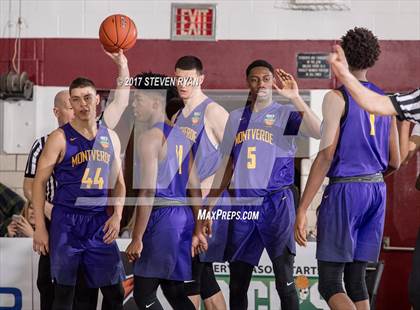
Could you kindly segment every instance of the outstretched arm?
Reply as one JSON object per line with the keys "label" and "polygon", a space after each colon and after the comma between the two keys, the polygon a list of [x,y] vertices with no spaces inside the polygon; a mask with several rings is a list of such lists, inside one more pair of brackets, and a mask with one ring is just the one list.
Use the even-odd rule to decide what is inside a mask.
{"label": "outstretched arm", "polygon": [[355,76],[353,76],[349,70],[344,51],[339,45],[334,45],[334,50],[330,55],[329,61],[336,77],[344,84],[354,100],[356,101],[358,105],[370,113],[382,115],[396,115],[398,114],[391,100],[388,96],[382,95],[372,91],[362,85]]}
{"label": "outstretched arm", "polygon": [[130,88],[129,84],[125,82],[129,77],[129,73],[128,62],[122,50],[117,53],[113,53],[105,52],[113,61],[117,65],[118,71],[117,85],[112,102],[108,104],[104,111],[103,117],[106,125],[108,128],[113,129],[116,127],[123,113],[127,107],[129,102]]}

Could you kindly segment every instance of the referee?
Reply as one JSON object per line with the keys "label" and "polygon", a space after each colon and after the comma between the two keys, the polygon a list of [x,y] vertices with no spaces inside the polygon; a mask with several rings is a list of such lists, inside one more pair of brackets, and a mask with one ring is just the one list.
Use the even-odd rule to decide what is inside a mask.
{"label": "referee", "polygon": [[[50,270],[50,260],[49,255],[41,255],[39,260],[38,269],[37,287],[40,293],[41,310],[51,310],[54,298],[54,288],[51,277]],[[35,141],[30,151],[26,166],[23,187],[24,195],[28,202],[32,203],[32,185],[35,177],[38,160],[48,137],[44,136]],[[72,120],[74,116],[72,108],[69,99],[69,91],[59,91],[54,98],[54,106],[53,111],[60,127]],[[53,207],[52,203],[56,186],[54,175],[52,175],[47,184],[46,193],[46,199],[45,212],[47,229],[49,229],[52,207]]]}
{"label": "referee", "polygon": [[390,96],[379,95],[365,87],[350,73],[345,55],[343,49],[338,45],[334,45],[334,53],[331,53],[329,61],[336,76],[346,87],[359,106],[369,112],[369,113],[383,115],[396,115],[400,121],[405,120],[420,124],[420,88],[409,93],[405,94],[397,94]]}

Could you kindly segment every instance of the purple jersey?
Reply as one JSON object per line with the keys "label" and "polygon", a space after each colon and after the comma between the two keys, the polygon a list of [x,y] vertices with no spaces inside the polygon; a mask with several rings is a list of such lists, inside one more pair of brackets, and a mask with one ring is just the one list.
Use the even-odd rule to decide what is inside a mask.
{"label": "purple jersey", "polygon": [[165,123],[159,123],[154,125],[155,128],[159,128],[164,134],[166,141],[167,153],[165,159],[159,162],[155,197],[159,197],[168,199],[179,200],[186,203],[187,193],[187,186],[189,174],[189,151],[191,147],[191,144],[177,127],[173,127]]}
{"label": "purple jersey", "polygon": [[96,212],[104,211],[107,203],[108,189],[108,180],[111,168],[114,158],[114,151],[112,142],[107,128],[102,126],[98,127],[96,138],[92,140],[87,139],[77,131],[68,123],[60,128],[64,131],[66,142],[66,150],[63,160],[55,166],[54,172],[57,183],[57,189],[53,201],[54,205],[69,208],[87,210]]}
{"label": "purple jersey", "polygon": [[230,114],[221,148],[222,153],[232,156],[234,164],[233,186],[237,197],[260,197],[286,186],[294,183],[294,156],[296,151],[295,138],[298,133],[302,118],[299,112],[291,105],[285,105],[274,102],[259,112],[252,112],[249,106],[234,111]]}
{"label": "purple jersey", "polygon": [[[370,114],[361,108],[353,99],[344,86],[338,89],[343,93],[345,101],[345,115],[342,117],[340,127],[340,134],[337,146],[331,166],[327,176],[330,177],[345,177],[366,175],[385,171],[388,165],[389,157],[389,141],[391,117],[387,116],[381,116]],[[382,90],[372,83],[368,82],[362,82],[364,86],[377,93],[384,94]]]}
{"label": "purple jersey", "polygon": [[176,125],[182,130],[185,135],[193,144],[192,149],[198,174],[201,181],[214,174],[218,167],[220,160],[220,156],[218,151],[210,140],[205,130],[204,121],[204,116],[207,106],[214,100],[207,98],[192,111],[188,117],[184,116],[181,109],[175,121]]}

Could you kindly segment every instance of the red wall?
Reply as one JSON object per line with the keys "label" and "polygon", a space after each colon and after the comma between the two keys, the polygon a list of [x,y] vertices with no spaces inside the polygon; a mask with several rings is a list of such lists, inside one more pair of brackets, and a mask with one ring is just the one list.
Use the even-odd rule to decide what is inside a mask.
{"label": "red wall", "polygon": [[[188,54],[195,54],[203,60],[207,78],[203,87],[211,89],[224,89],[245,88],[244,73],[245,69],[250,62],[258,58],[264,58],[271,62],[277,67],[281,67],[294,74],[296,70],[296,53],[301,52],[322,52],[331,50],[332,41],[258,41],[254,40],[246,41],[235,40],[211,42],[180,42],[165,40],[138,40],[136,46],[127,53],[132,74],[142,71],[151,70],[168,74],[172,74],[174,64],[179,57]],[[92,78],[100,88],[110,88],[114,86],[116,71],[110,59],[102,52],[98,39],[23,39],[22,47],[23,70],[27,70],[38,85],[67,85],[77,76],[86,76]],[[403,91],[420,86],[420,41],[381,41],[382,54],[375,68],[371,70],[369,77],[387,91]],[[8,64],[13,54],[13,40],[5,39],[0,39],[0,72],[4,73],[8,68]],[[299,80],[299,87],[309,89],[330,88],[334,86],[334,80]]]}
{"label": "red wall", "polygon": [[[301,52],[316,52],[329,51],[334,41],[246,41],[188,42],[174,42],[166,40],[139,40],[134,48],[127,53],[132,74],[150,70],[168,74],[172,74],[174,64],[179,57],[188,54],[193,54],[202,58],[206,71],[205,89],[224,89],[245,88],[244,71],[249,63],[258,58],[263,58],[294,74],[296,70],[296,53]],[[98,40],[94,39],[24,39],[22,43],[22,69],[28,71],[32,80],[38,85],[55,86],[67,86],[76,76],[87,76],[94,80],[99,88],[112,88],[115,84],[116,70],[110,59],[103,53]],[[385,235],[390,236],[392,245],[413,246],[419,223],[419,193],[414,190],[415,175],[418,170],[414,159],[408,167],[403,168],[388,180],[388,200]],[[375,68],[370,71],[369,78],[388,91],[404,91],[420,87],[420,41],[381,41],[382,54]],[[383,310],[408,309],[407,292],[407,279],[411,266],[412,252],[383,252],[380,257],[385,261],[385,270],[379,292],[377,309]],[[0,39],[0,72],[4,73],[8,70],[13,51],[13,40]],[[301,89],[334,88],[335,80],[298,80]]]}

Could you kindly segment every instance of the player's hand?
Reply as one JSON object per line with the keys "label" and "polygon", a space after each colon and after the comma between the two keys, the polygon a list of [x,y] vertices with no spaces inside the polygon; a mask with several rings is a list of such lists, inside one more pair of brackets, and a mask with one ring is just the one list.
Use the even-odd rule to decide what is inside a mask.
{"label": "player's hand", "polygon": [[110,244],[111,243],[118,237],[120,229],[120,219],[115,212],[106,222],[104,226],[103,230],[105,234],[103,238],[103,240],[106,244]]}
{"label": "player's hand", "polygon": [[10,237],[15,237],[17,232],[17,224],[13,219],[7,227],[7,236]]}
{"label": "player's hand", "polygon": [[26,218],[22,217],[20,221],[17,224],[18,232],[19,230],[20,234],[26,237],[33,237],[34,233],[34,231],[32,227]]}
{"label": "player's hand", "polygon": [[133,262],[140,257],[143,247],[142,241],[141,238],[133,238],[131,242],[128,246],[125,252],[128,258],[129,262]]}
{"label": "player's hand", "polygon": [[[295,98],[299,96],[299,89],[297,83],[292,75],[288,73],[281,69],[275,69],[275,81],[273,81],[273,86],[277,91],[279,94],[289,99],[291,99]],[[279,82],[280,86],[276,84]]]}
{"label": "player's hand", "polygon": [[124,54],[122,49],[119,50],[118,53],[111,53],[107,51],[102,47],[104,51],[112,60],[118,67],[125,67],[128,65],[128,61],[125,55]]}
{"label": "player's hand", "polygon": [[340,45],[334,45],[333,47],[333,51],[334,52],[330,53],[328,61],[330,64],[334,73],[338,79],[342,80],[346,78],[347,76],[351,76],[348,66],[344,51]]}
{"label": "player's hand", "polygon": [[192,238],[192,248],[191,246],[192,257],[193,257],[208,250],[208,246],[207,239],[205,235],[201,232],[195,232]]}
{"label": "player's hand", "polygon": [[202,225],[202,231],[203,233],[206,237],[211,238],[212,236],[212,220],[210,219],[206,220],[205,220]]}
{"label": "player's hand", "polygon": [[307,239],[306,238],[306,229],[307,223],[306,212],[303,208],[299,207],[297,211],[296,219],[295,224],[295,239],[297,243],[301,246],[306,246]]}
{"label": "player's hand", "polygon": [[33,250],[39,254],[40,255],[46,255],[49,251],[49,237],[47,229],[45,227],[37,228],[35,229],[33,237]]}

